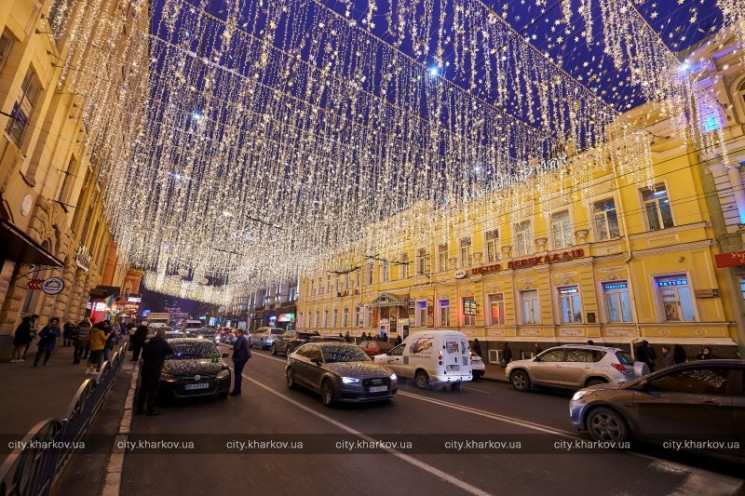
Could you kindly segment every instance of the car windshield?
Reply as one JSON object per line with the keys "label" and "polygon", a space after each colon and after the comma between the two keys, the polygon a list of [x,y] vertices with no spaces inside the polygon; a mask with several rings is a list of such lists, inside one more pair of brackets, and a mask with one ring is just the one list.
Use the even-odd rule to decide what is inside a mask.
{"label": "car windshield", "polygon": [[200,323],[191,322],[187,322],[185,327],[188,328],[198,328],[202,327],[202,324]]}
{"label": "car windshield", "polygon": [[633,365],[634,361],[631,356],[630,353],[623,351],[618,351],[617,353],[616,351],[616,356],[621,364],[628,365]]}
{"label": "car windshield", "polygon": [[203,341],[175,343],[170,343],[174,351],[174,355],[170,358],[177,359],[211,358],[219,353],[214,344],[209,341]]}
{"label": "car windshield", "polygon": [[325,363],[348,362],[370,361],[370,360],[363,350],[356,346],[322,346],[322,351]]}
{"label": "car windshield", "polygon": [[285,333],[284,329],[272,329],[271,332],[271,334],[280,335]]}

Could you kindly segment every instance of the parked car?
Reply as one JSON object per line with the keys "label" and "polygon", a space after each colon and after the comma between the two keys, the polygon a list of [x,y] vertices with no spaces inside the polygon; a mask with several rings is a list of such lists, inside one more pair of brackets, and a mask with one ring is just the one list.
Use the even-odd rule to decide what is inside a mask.
{"label": "parked car", "polygon": [[332,342],[308,342],[289,355],[285,372],[288,389],[301,386],[320,394],[323,403],[328,406],[338,402],[388,401],[397,393],[397,376],[389,367],[372,361],[358,345],[350,343]]}
{"label": "parked car", "polygon": [[383,354],[389,351],[393,348],[393,344],[387,341],[373,340],[364,340],[357,344],[371,357],[373,357],[376,355]]}
{"label": "parked car", "polygon": [[618,348],[592,345],[564,345],[548,349],[532,359],[517,360],[509,363],[505,370],[506,377],[517,391],[526,391],[536,386],[577,389],[601,383],[629,381],[650,373],[648,366],[642,362],[635,362],[629,353]]}
{"label": "parked car", "polygon": [[172,339],[180,338],[184,338],[187,336],[182,331],[178,330],[166,330],[165,335],[165,339],[169,340]]}
{"label": "parked car", "polygon": [[203,330],[203,323],[198,320],[186,320],[182,327],[182,331],[185,332],[188,337],[197,337],[199,333]]}
{"label": "parked car", "polygon": [[274,340],[271,345],[271,351],[272,355],[276,355],[280,353],[286,356],[290,354],[296,347],[297,333],[294,331],[287,331],[282,334],[274,336]]}
{"label": "parked car", "polygon": [[738,457],[745,456],[745,360],[701,360],[674,365],[635,380],[622,383],[596,385],[576,392],[570,402],[570,416],[572,425],[580,430],[587,430],[594,440],[624,442],[633,437],[645,441],[669,443],[677,439],[682,444],[669,446],[700,451],[715,451]]}
{"label": "parked car", "polygon": [[285,329],[278,327],[259,327],[255,333],[250,333],[248,339],[250,347],[257,347],[260,349],[270,349],[276,337],[285,333]]}
{"label": "parked car", "polygon": [[172,339],[168,342],[175,352],[166,359],[160,378],[160,391],[162,395],[178,398],[210,396],[227,397],[231,382],[231,373],[229,367],[222,359],[228,356],[227,352],[221,355],[213,342],[204,339],[188,338]]}
{"label": "parked car", "polygon": [[481,356],[477,354],[472,350],[470,352],[471,360],[471,364],[473,376],[474,380],[475,380],[481,377],[485,374],[485,365]]}
{"label": "parked car", "polygon": [[426,388],[433,384],[447,384],[451,386],[460,387],[461,383],[472,380],[472,371],[467,337],[462,332],[447,330],[431,330],[412,333],[403,342],[386,353],[374,357],[375,362],[390,366],[399,376],[414,379],[418,388]]}

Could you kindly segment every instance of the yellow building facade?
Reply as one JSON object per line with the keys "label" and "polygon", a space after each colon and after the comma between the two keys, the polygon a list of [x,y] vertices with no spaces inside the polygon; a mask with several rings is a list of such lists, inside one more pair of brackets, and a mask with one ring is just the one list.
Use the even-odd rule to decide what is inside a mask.
{"label": "yellow building facade", "polygon": [[[80,34],[91,26],[81,28],[82,10],[92,3],[62,1],[8,0],[0,4],[0,182],[0,238],[0,358],[8,357],[14,331],[23,316],[37,313],[42,326],[51,316],[78,322],[88,310],[91,291],[102,285],[120,286],[129,273],[126,266],[110,267],[104,282],[104,268],[113,258],[109,255],[112,239],[104,214],[99,162],[95,157],[105,153],[107,141],[99,139],[107,121],[96,118],[107,111],[105,95],[121,93],[122,71],[113,62],[109,67],[99,63],[99,58],[116,59],[115,54],[94,54],[91,40]],[[139,17],[123,16],[118,1],[95,3],[101,10],[97,19],[105,21],[107,14],[122,19],[122,23],[147,23],[146,8]]]}
{"label": "yellow building facade", "polygon": [[[626,174],[610,166],[581,171],[582,156],[571,157],[568,168],[552,173],[556,181],[525,182],[519,203],[492,208],[497,202],[468,205],[441,218],[424,244],[406,241],[391,244],[392,250],[372,254],[357,246],[327,262],[324,268],[301,276],[298,309],[298,330],[335,334],[386,334],[389,338],[426,328],[456,329],[478,339],[489,363],[499,363],[503,344],[508,341],[516,357],[531,356],[535,348],[584,341],[630,347],[634,341],[645,339],[654,346],[682,344],[690,358],[708,345],[717,357],[736,357],[745,342],[742,326],[742,279],[717,265],[716,256],[721,254],[722,220],[726,194],[717,200],[710,169],[720,163],[697,150],[693,140],[676,135],[672,119],[650,122],[650,108],[634,110],[624,117],[643,128],[650,140],[653,166],[642,182],[639,174]],[[725,132],[741,136],[745,116],[734,115],[734,102],[720,120]],[[736,60],[725,62],[732,89],[745,79],[745,72]],[[739,178],[735,183],[742,190],[741,164],[745,157],[735,160]],[[579,173],[590,174],[590,180],[571,181]],[[745,82],[742,92],[726,96],[745,100]],[[730,147],[730,160],[743,152]]]}

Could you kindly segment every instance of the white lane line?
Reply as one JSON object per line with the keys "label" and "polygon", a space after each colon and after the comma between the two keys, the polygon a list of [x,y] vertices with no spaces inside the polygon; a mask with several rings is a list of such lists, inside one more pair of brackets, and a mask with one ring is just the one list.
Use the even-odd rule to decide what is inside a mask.
{"label": "white lane line", "polygon": [[473,386],[464,386],[463,389],[466,390],[471,391],[475,391],[484,394],[491,394],[491,391],[487,391],[472,387]]}
{"label": "white lane line", "polygon": [[[381,444],[382,449],[402,460],[444,481],[449,483],[462,490],[471,494],[481,496],[490,496],[491,493],[485,491],[417,459],[394,449],[385,447]],[[254,384],[270,393],[319,418],[341,429],[366,441],[377,444],[377,440],[367,435],[310,408],[282,394],[243,374],[243,377]]]}

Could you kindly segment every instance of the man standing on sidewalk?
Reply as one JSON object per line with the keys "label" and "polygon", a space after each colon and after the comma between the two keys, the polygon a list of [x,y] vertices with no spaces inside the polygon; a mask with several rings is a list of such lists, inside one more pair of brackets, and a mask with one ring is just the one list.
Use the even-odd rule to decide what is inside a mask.
{"label": "man standing on sidewalk", "polygon": [[244,333],[242,329],[237,329],[237,337],[233,347],[234,375],[234,384],[233,391],[229,393],[232,396],[236,396],[241,394],[242,374],[243,369],[246,363],[251,356],[244,337]]}
{"label": "man standing on sidewalk", "polygon": [[135,414],[141,414],[145,413],[145,404],[147,401],[147,415],[158,415],[161,413],[155,410],[155,406],[159,385],[161,372],[167,356],[175,353],[165,339],[165,328],[160,328],[157,333],[144,347],[142,354],[143,361],[140,371],[140,386],[137,398],[137,405]]}
{"label": "man standing on sidewalk", "polygon": [[34,315],[23,317],[22,321],[18,326],[15,332],[13,342],[14,347],[11,362],[14,363],[24,361],[25,352],[33,339],[32,335],[33,327],[38,315],[34,314]]}
{"label": "man standing on sidewalk", "polygon": [[79,322],[75,330],[74,339],[74,347],[73,364],[79,364],[82,359],[87,359],[89,348],[89,342],[91,330],[91,322],[87,317]]}

